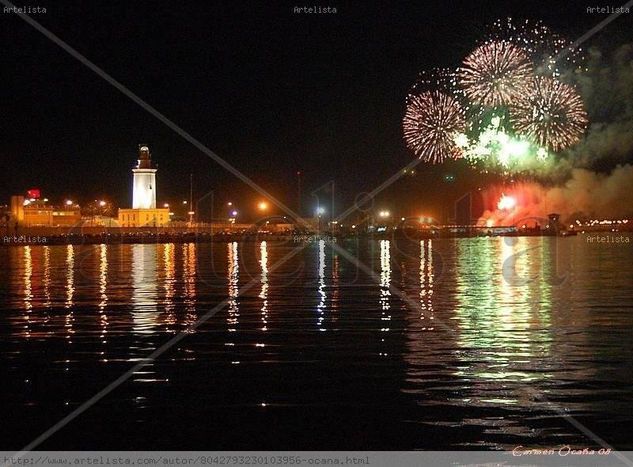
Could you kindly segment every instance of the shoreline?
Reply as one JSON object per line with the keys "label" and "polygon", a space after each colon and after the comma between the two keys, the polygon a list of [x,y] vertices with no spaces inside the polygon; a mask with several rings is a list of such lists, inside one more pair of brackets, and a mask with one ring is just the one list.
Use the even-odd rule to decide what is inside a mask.
{"label": "shoreline", "polygon": [[[197,232],[175,233],[151,233],[151,232],[119,234],[106,233],[102,234],[78,234],[32,235],[26,234],[1,236],[0,246],[8,247],[21,246],[114,244],[187,243],[206,243],[245,242],[267,241],[291,243],[311,243],[323,240],[332,243],[341,242],[349,240],[383,240],[387,239],[398,240],[412,240],[416,241],[430,239],[475,238],[500,237],[568,237],[577,236],[578,232],[569,233],[565,232],[557,234],[552,232],[524,232],[518,231],[493,234],[474,234],[470,232],[443,232],[433,235],[422,232],[399,232],[367,234],[343,234],[298,232],[294,233],[221,233]],[[607,232],[582,232],[588,234],[607,234]]]}

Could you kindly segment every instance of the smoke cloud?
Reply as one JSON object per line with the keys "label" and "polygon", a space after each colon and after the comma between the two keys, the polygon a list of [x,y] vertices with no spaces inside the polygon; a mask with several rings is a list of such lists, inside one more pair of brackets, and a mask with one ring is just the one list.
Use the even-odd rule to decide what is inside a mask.
{"label": "smoke cloud", "polygon": [[[484,193],[484,204],[487,209],[479,222],[490,221],[496,225],[516,224],[529,217],[544,218],[550,213],[559,213],[565,222],[589,218],[633,218],[633,205],[630,201],[633,184],[633,44],[624,44],[608,54],[592,48],[588,53],[586,71],[562,77],[575,85],[583,97],[591,124],[583,141],[543,167],[548,183],[524,182],[491,188]],[[514,209],[501,210],[496,207],[503,194],[515,197],[517,203]]]}
{"label": "smoke cloud", "polygon": [[[490,219],[494,225],[512,225],[525,222],[529,218],[544,218],[551,213],[558,213],[565,222],[570,222],[576,219],[599,218],[633,218],[633,205],[630,201],[630,194],[633,187],[633,164],[616,167],[610,174],[601,174],[585,169],[572,169],[571,178],[561,186],[547,187],[535,182],[519,182],[503,187],[494,187],[484,192],[484,202],[487,209],[481,219],[482,223]],[[496,208],[499,200],[503,195],[513,197],[516,201],[516,208],[504,210]]]}
{"label": "smoke cloud", "polygon": [[610,164],[611,168],[618,164],[630,162],[633,154],[633,44],[624,44],[607,57],[597,49],[590,49],[586,71],[570,78],[580,92],[586,105],[590,123],[587,134],[583,141],[565,155],[573,167],[579,167],[599,169]]}

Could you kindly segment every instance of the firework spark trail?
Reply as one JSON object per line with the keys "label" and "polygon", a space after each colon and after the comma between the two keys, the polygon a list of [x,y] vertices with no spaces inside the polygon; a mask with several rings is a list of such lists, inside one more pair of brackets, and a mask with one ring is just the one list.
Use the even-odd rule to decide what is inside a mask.
{"label": "firework spark trail", "polygon": [[580,69],[584,59],[584,54],[582,48],[573,48],[573,43],[566,38],[554,32],[540,21],[535,21],[526,20],[520,23],[514,22],[511,17],[504,20],[497,20],[491,27],[491,36],[496,40],[506,40],[518,46],[528,53],[533,63],[535,74],[558,77],[562,74],[561,64],[567,70]]}
{"label": "firework spark trail", "polygon": [[419,94],[410,95],[409,100],[403,122],[404,137],[409,148],[413,150],[416,155],[427,162],[439,163],[448,158],[459,158],[462,154],[454,139],[465,130],[465,118],[464,111],[456,99],[444,93],[437,91],[426,91]]}

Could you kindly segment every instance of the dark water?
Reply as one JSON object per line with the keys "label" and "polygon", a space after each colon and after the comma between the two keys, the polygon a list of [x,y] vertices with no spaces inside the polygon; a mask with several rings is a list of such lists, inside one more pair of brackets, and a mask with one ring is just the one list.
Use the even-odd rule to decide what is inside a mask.
{"label": "dark water", "polygon": [[[0,347],[2,362],[0,449],[19,449],[181,331],[189,330],[186,337],[43,443],[41,449],[501,449],[516,446],[598,446],[565,416],[569,416],[615,447],[633,449],[629,434],[633,428],[633,250],[626,244],[589,244],[580,238],[472,239],[338,243],[375,271],[374,278],[322,242],[313,243],[288,258],[298,245],[267,242],[218,244],[19,247],[0,249]],[[190,326],[228,297],[227,305],[194,330]]]}

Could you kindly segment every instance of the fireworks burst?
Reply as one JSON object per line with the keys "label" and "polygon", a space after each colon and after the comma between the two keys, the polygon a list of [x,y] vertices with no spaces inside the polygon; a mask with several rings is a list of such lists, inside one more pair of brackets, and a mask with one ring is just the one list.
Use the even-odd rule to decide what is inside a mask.
{"label": "fireworks burst", "polygon": [[491,36],[496,40],[506,40],[518,46],[527,52],[534,65],[535,74],[559,77],[564,70],[581,70],[584,59],[582,48],[573,48],[573,43],[567,39],[554,32],[540,21],[535,22],[528,20],[521,22],[514,22],[510,17],[505,20],[498,20],[492,25]]}
{"label": "fireworks burst", "polygon": [[486,172],[491,171],[509,174],[527,174],[536,175],[554,168],[557,159],[553,153],[570,147],[580,140],[588,123],[582,100],[574,88],[562,82],[569,74],[580,71],[581,51],[569,41],[556,34],[540,22],[513,23],[511,19],[497,21],[492,27],[492,34],[463,60],[462,66],[453,72],[443,69],[436,69],[421,73],[409,93],[403,124],[406,143],[420,159],[438,164],[449,158],[464,158],[472,165]]}
{"label": "fireworks burst", "polygon": [[507,41],[492,41],[480,46],[467,56],[463,63],[463,67],[457,71],[457,78],[467,98],[476,103],[485,106],[496,107],[509,104],[526,91],[533,77],[532,65],[527,54],[519,47]]}
{"label": "fireworks burst", "polygon": [[583,135],[588,122],[581,97],[572,87],[552,78],[544,77],[538,77],[532,82],[531,90],[515,102],[511,109],[511,120],[516,131],[533,139],[539,145],[548,147],[555,151],[567,148],[579,141]]}
{"label": "fireworks burst", "polygon": [[549,154],[544,148],[540,148],[524,138],[518,137],[510,130],[504,118],[493,115],[488,124],[477,128],[476,132],[470,137],[461,134],[456,141],[465,158],[473,165],[485,170],[500,170],[505,173],[531,172],[542,164]]}
{"label": "fireworks burst", "polygon": [[456,138],[465,131],[465,118],[464,111],[456,99],[447,94],[437,91],[426,91],[419,94],[410,94],[403,122],[404,136],[408,147],[413,150],[416,155],[427,162],[440,163],[449,158],[457,158],[461,156],[461,152],[456,143]]}
{"label": "fireworks burst", "polygon": [[515,198],[511,196],[507,196],[503,193],[497,204],[497,208],[500,210],[510,210],[514,208],[516,206],[517,202]]}

